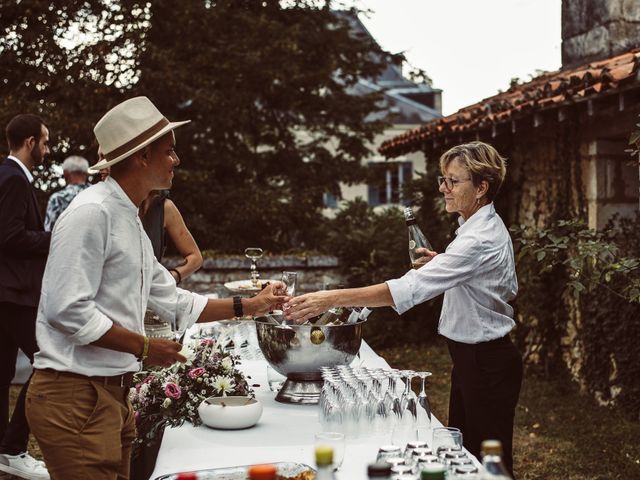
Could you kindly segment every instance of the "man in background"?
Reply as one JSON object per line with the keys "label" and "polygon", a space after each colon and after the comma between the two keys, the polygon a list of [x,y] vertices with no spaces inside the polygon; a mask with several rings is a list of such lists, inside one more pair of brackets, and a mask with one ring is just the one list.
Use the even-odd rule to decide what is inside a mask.
{"label": "man in background", "polygon": [[60,215],[68,206],[76,195],[89,186],[88,179],[89,163],[84,157],[74,155],[65,159],[62,165],[63,173],[66,184],[65,188],[51,195],[48,202],[44,225],[45,231],[52,232],[55,223]]}
{"label": "man in background", "polygon": [[10,423],[9,418],[9,393],[11,381],[14,377],[18,348],[33,362],[36,350],[35,326],[42,279],[49,249],[51,234],[43,230],[43,223],[35,193],[31,171],[42,164],[49,151],[49,131],[41,118],[31,114],[24,114],[14,117],[7,126],[6,133],[10,154],[0,165],[0,439],[0,470],[23,478],[48,480],[49,476],[43,463],[32,458],[27,452],[29,429],[25,415],[25,396],[30,380],[25,383],[20,393]]}

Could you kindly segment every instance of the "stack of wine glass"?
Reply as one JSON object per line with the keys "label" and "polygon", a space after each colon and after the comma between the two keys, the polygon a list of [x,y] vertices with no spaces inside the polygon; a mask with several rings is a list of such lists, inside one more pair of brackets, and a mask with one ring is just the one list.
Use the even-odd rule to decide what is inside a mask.
{"label": "stack of wine glass", "polygon": [[[383,436],[393,431],[391,442],[404,445],[409,442],[418,440],[418,432],[430,430],[431,424],[431,410],[425,388],[430,372],[401,371],[389,369],[354,368],[345,365],[321,368],[324,383],[319,402],[320,423],[325,431],[343,432],[349,439],[375,435]],[[411,387],[413,378],[422,378],[421,392],[416,396]]]}

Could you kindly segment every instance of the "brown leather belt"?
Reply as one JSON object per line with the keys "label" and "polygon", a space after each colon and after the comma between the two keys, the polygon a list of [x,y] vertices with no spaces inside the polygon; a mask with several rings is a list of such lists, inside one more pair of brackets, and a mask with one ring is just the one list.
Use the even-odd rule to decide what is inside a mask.
{"label": "brown leather belt", "polygon": [[105,386],[115,386],[125,388],[130,388],[133,384],[134,372],[128,372],[122,375],[110,376],[88,376],[72,372],[62,371],[47,368],[40,370],[56,375],[56,377],[68,377],[82,379],[101,384]]}

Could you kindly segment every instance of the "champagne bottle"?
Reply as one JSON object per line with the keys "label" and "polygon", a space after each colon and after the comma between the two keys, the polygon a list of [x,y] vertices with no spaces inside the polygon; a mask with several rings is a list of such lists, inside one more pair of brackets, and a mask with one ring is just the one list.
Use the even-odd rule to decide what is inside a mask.
{"label": "champagne bottle", "polygon": [[316,480],[335,480],[333,465],[333,448],[329,446],[318,446],[315,450],[316,468],[317,466]]}
{"label": "champagne bottle", "polygon": [[313,325],[319,326],[331,324],[336,324],[340,319],[343,314],[345,309],[342,307],[335,307],[330,309],[326,312],[320,316],[320,317]]}
{"label": "champagne bottle", "polygon": [[484,440],[481,445],[481,451],[483,467],[483,474],[480,476],[481,480],[509,480],[513,478],[508,471],[502,460],[502,445],[500,441],[496,440]]}
{"label": "champagne bottle", "polygon": [[420,248],[425,248],[429,250],[434,250],[428,241],[418,225],[415,218],[411,207],[405,207],[404,213],[406,224],[408,228],[409,244],[409,254],[413,268],[419,268],[420,265],[416,265],[416,260],[422,256],[415,251]]}

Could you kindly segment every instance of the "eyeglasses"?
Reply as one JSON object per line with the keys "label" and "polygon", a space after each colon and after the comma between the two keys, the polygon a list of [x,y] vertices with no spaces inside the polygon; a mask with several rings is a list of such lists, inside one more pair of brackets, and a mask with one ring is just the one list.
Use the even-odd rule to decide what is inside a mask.
{"label": "eyeglasses", "polygon": [[447,190],[453,190],[457,184],[466,182],[471,181],[471,179],[459,180],[455,179],[451,177],[443,176],[437,176],[437,181],[439,186],[442,186],[444,183]]}

